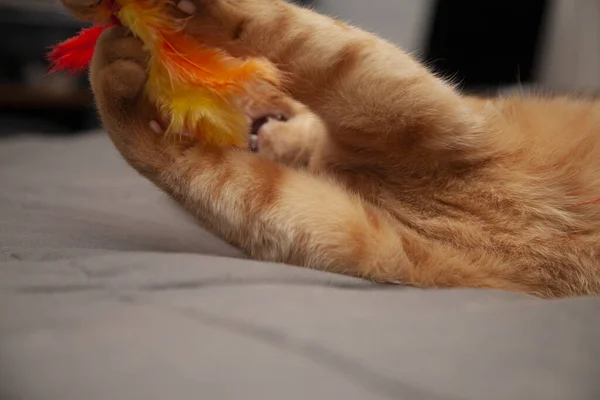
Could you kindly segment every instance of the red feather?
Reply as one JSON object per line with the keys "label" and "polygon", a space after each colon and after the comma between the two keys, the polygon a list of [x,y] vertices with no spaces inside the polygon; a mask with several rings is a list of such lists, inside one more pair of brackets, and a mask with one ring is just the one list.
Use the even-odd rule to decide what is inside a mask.
{"label": "red feather", "polygon": [[48,58],[51,65],[50,73],[52,73],[63,70],[73,73],[78,73],[86,69],[89,65],[92,59],[94,53],[95,47],[101,33],[112,25],[106,26],[95,26],[90,28],[82,29],[77,36],[67,40],[52,48],[48,55]]}

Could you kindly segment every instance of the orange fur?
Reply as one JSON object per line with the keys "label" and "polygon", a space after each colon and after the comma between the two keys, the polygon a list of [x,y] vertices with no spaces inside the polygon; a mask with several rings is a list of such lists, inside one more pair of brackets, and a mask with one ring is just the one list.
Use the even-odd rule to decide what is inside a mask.
{"label": "orange fur", "polygon": [[[238,149],[216,149],[188,138],[172,141],[151,132],[147,126],[155,111],[141,94],[145,80],[144,53],[138,42],[118,28],[102,36],[90,73],[99,111],[116,147],[133,167],[164,190],[209,228],[256,259],[277,261],[385,282],[396,282],[422,287],[457,287],[492,288],[550,297],[600,294],[600,205],[586,204],[600,197],[600,101],[564,98],[518,98],[481,99],[466,97],[391,44],[358,29],[279,0],[193,0],[199,12],[189,20],[186,31],[208,44],[220,47],[237,56],[259,55],[273,62],[286,76],[285,93],[268,87],[262,104],[245,104],[248,116],[256,118],[281,112],[290,118],[288,122],[270,121],[260,130],[259,155]],[[62,0],[72,7],[75,0]]]}

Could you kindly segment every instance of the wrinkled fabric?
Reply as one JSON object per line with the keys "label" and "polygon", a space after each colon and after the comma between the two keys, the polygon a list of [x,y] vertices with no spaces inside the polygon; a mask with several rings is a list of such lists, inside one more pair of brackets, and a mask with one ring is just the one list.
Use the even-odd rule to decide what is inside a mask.
{"label": "wrinkled fabric", "polygon": [[600,399],[600,300],[589,298],[548,301],[494,291],[458,290],[422,290],[376,285],[355,279],[280,265],[245,260],[239,251],[205,231],[160,192],[124,164],[103,133],[92,133],[75,138],[53,139],[29,136],[0,141],[0,398],[33,400],[296,399],[457,399],[545,399]]}

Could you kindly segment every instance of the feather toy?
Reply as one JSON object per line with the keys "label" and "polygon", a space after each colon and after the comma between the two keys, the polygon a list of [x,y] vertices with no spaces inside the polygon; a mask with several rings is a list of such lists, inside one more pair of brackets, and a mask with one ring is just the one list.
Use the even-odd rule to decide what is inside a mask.
{"label": "feather toy", "polygon": [[123,25],[142,41],[149,54],[148,67],[148,80],[145,88],[147,96],[170,123],[166,133],[188,132],[211,144],[244,146],[248,127],[246,116],[235,104],[234,99],[239,96],[252,96],[258,84],[266,82],[279,86],[276,69],[270,63],[258,58],[242,59],[234,58],[222,50],[204,46],[192,37],[182,32],[185,21],[169,16],[167,8],[173,0],[104,0],[98,7],[99,20],[114,22],[82,30],[79,35],[52,48],[49,57],[52,72],[61,70],[76,73],[85,69],[91,61],[96,43],[102,32],[112,26]]}

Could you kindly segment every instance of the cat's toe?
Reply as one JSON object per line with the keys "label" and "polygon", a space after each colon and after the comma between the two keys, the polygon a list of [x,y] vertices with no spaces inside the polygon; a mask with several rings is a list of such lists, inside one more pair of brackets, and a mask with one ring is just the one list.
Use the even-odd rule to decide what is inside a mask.
{"label": "cat's toe", "polygon": [[176,5],[179,10],[188,15],[193,15],[196,13],[197,9],[196,5],[190,0],[181,0],[176,2]]}
{"label": "cat's toe", "polygon": [[123,60],[130,61],[139,65],[144,70],[146,70],[146,64],[148,57],[148,53],[145,48],[143,43],[137,38],[125,27],[119,26],[109,28],[103,32],[97,42],[94,56],[95,66],[102,67],[119,60]]}
{"label": "cat's toe", "polygon": [[257,131],[255,138],[251,142],[251,148],[260,155],[271,160],[294,167],[301,167],[307,165],[310,157],[310,145],[304,141],[305,134],[301,130],[301,126],[295,118],[289,121],[273,118],[268,118],[260,127]]}
{"label": "cat's toe", "polygon": [[250,126],[250,132],[248,140],[248,145],[250,150],[254,152],[259,152],[258,143],[258,138],[259,132],[263,131],[263,127],[267,124],[272,120],[280,121],[284,121],[286,119],[282,114],[277,116],[267,116],[258,118],[253,120]]}

